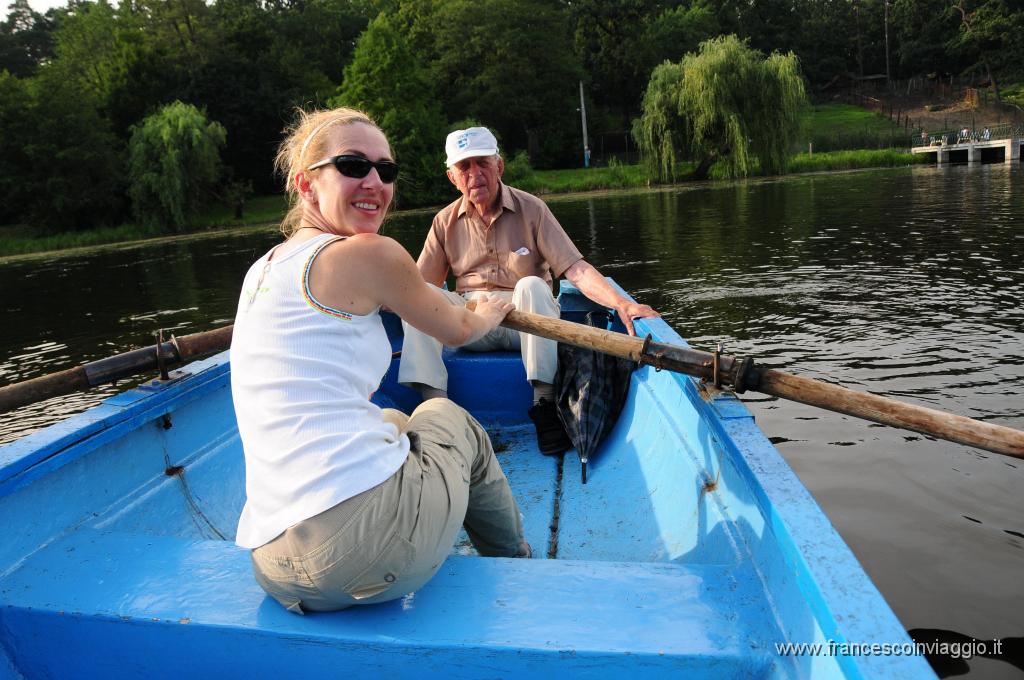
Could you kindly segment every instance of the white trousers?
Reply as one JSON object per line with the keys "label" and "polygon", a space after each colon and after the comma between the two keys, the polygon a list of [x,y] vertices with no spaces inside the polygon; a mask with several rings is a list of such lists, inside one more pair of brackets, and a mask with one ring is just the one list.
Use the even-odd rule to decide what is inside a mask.
{"label": "white trousers", "polygon": [[[523,334],[501,326],[480,339],[462,347],[471,351],[520,350],[528,380],[553,384],[557,364],[557,342],[529,334]],[[416,383],[447,391],[448,375],[442,359],[442,343],[403,321],[404,339],[399,371],[399,382],[406,385]],[[550,285],[540,277],[530,276],[518,281],[514,291],[474,291],[461,295],[448,291],[442,291],[452,305],[465,305],[466,301],[485,295],[495,295],[510,299],[517,310],[559,319],[561,309],[552,295]]]}

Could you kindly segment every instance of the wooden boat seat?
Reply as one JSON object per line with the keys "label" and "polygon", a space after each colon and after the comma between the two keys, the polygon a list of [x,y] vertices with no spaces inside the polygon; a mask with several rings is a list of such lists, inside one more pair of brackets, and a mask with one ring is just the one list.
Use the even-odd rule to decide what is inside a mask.
{"label": "wooden boat seat", "polygon": [[[342,612],[295,615],[267,597],[251,577],[248,553],[229,542],[82,529],[41,550],[1,583],[5,628],[23,652],[34,647],[44,656],[52,639],[61,639],[62,655],[95,657],[97,646],[109,651],[103,676],[133,675],[117,650],[124,647],[167,671],[197,677],[233,676],[231,650],[256,643],[267,652],[263,675],[323,672],[330,667],[351,675],[380,672],[395,653],[408,656],[407,677],[444,673],[448,676],[494,674],[513,663],[527,676],[556,654],[565,660],[566,667],[611,673],[622,664],[640,664],[647,674],[693,671],[733,677],[769,676],[777,659],[772,644],[774,625],[756,579],[731,566],[643,563],[528,560],[452,556],[429,585],[402,600]],[[47,639],[30,637],[41,625],[46,617]]]}

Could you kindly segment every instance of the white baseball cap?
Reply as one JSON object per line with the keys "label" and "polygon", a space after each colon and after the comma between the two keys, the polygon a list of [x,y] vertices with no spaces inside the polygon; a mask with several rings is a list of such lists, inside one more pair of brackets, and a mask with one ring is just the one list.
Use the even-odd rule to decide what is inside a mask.
{"label": "white baseball cap", "polygon": [[498,146],[497,141],[493,134],[485,127],[472,127],[467,129],[453,131],[447,137],[445,148],[447,155],[446,166],[451,167],[463,159],[473,157],[492,156],[498,154]]}

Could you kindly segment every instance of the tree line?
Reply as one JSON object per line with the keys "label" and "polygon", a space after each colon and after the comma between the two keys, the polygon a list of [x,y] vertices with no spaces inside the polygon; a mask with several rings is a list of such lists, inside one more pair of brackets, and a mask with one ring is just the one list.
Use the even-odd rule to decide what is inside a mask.
{"label": "tree line", "polygon": [[[677,101],[674,110],[659,110],[653,86],[696,92],[681,68],[732,68],[723,75],[741,89],[770,74],[779,79],[783,118],[791,119],[805,91],[813,97],[863,77],[975,75],[993,87],[1024,72],[1024,9],[1019,0],[320,0],[126,0],[115,4],[75,0],[42,15],[17,0],[0,28],[0,224],[23,223],[62,231],[135,220],[184,229],[208,201],[240,202],[245,195],[278,192],[271,161],[282,130],[296,107],[348,104],[367,109],[388,133],[403,171],[397,198],[405,206],[439,203],[450,195],[443,172],[443,136],[452,128],[474,122],[494,128],[506,152],[519,153],[535,168],[576,167],[582,158],[578,82],[585,84],[590,133],[632,131],[646,146],[653,175],[667,176],[677,153],[704,162],[727,160],[731,172],[743,172],[744,139],[759,144],[737,120],[761,117],[774,101],[753,89]],[[775,148],[749,148],[768,167],[784,166]],[[761,61],[731,63],[728,50],[750,50]],[[693,129],[721,132],[719,140],[706,145]],[[655,114],[676,126],[658,131]]]}

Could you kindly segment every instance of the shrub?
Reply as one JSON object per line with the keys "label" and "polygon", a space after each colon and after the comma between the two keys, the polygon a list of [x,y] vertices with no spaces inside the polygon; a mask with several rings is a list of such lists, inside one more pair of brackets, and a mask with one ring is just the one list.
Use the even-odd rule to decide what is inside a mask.
{"label": "shrub", "polygon": [[524,151],[518,151],[511,160],[506,160],[503,181],[509,184],[517,185],[523,181],[529,179],[534,173],[528,154]]}

